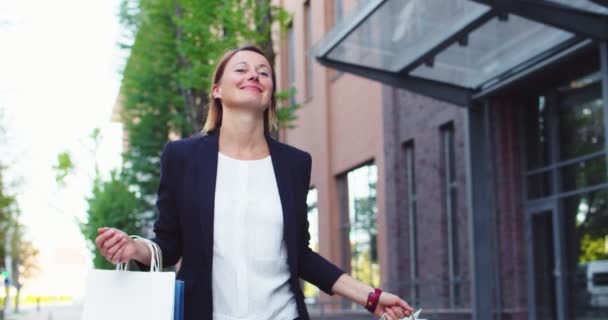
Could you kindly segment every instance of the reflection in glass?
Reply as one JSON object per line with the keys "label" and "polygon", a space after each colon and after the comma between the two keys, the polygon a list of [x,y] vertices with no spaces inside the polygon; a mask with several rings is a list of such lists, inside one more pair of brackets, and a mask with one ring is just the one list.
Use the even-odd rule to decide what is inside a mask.
{"label": "reflection in glass", "polygon": [[600,184],[606,182],[607,182],[606,165],[606,159],[603,154],[599,156],[585,161],[578,162],[574,164],[566,166],[560,169],[562,186],[562,191],[569,191]]}
{"label": "reflection in glass", "polygon": [[558,88],[559,100],[559,128],[560,150],[560,159],[564,160],[583,155],[599,151],[604,148],[603,102],[602,101],[599,72],[574,81],[570,82],[566,85]]}
{"label": "reflection in glass", "polygon": [[527,177],[527,187],[528,199],[535,199],[545,197],[551,194],[551,177],[550,172],[545,172],[536,174]]}
{"label": "reflection in glass", "polygon": [[556,297],[555,280],[553,276],[555,267],[555,257],[553,248],[554,244],[552,216],[552,211],[538,213],[532,216],[533,253],[534,269],[535,301],[536,319],[541,320],[552,320],[556,319],[555,315],[556,307]]}
{"label": "reflection in glass", "polygon": [[567,280],[569,289],[567,291],[571,296],[567,298],[572,302],[571,316],[576,319],[608,319],[608,285],[605,280],[608,275],[608,189],[565,198],[562,207],[565,220]]}
{"label": "reflection in glass", "polygon": [[[487,6],[466,0],[387,0],[373,14],[366,19],[343,40],[329,52],[328,59],[391,71],[397,71],[432,48],[440,41],[446,38],[455,30],[459,30],[478,17],[490,10]],[[368,1],[360,2],[359,10],[365,7]],[[336,35],[328,34],[324,40],[335,38]],[[343,30],[348,25],[342,25],[338,27]],[[344,18],[345,23],[349,18]]]}
{"label": "reflection in glass", "polygon": [[468,41],[465,47],[456,42],[435,56],[433,66],[421,65],[413,71],[411,75],[470,88],[476,88],[510,70],[574,37],[574,34],[555,28],[515,15],[509,15],[506,21],[494,18],[468,34]]}
{"label": "reflection in glass", "polygon": [[[308,217],[309,227],[310,241],[309,246],[313,251],[318,252],[319,250],[319,230],[318,200],[318,194],[316,188],[311,188],[308,193],[307,198]],[[304,290],[305,302],[309,304],[316,303],[318,299],[319,293],[319,289],[315,286],[305,281],[304,286]]]}
{"label": "reflection in glass", "polygon": [[528,99],[523,105],[526,151],[527,169],[530,170],[549,165],[550,160],[549,153],[549,114],[545,96],[541,96]]}
{"label": "reflection in glass", "polygon": [[348,201],[349,225],[349,237],[351,252],[351,272],[354,277],[376,287],[380,286],[380,273],[378,261],[377,246],[377,232],[376,219],[377,215],[376,196],[377,170],[375,164],[369,164],[350,171],[347,175]]}

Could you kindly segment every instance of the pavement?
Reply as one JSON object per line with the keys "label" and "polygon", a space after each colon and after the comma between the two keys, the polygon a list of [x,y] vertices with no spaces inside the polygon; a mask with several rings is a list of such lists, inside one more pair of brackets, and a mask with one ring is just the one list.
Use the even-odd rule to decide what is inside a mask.
{"label": "pavement", "polygon": [[78,304],[74,304],[70,305],[42,306],[39,310],[34,307],[24,308],[17,313],[13,312],[9,313],[6,318],[8,320],[80,320],[82,311],[82,306]]}

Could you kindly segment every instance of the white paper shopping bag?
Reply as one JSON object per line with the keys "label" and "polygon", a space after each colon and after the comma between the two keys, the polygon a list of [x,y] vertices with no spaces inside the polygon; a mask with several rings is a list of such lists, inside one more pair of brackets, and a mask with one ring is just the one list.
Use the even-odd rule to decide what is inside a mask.
{"label": "white paper shopping bag", "polygon": [[135,319],[158,320],[173,320],[174,315],[175,277],[175,272],[160,272],[160,253],[158,247],[148,240],[147,243],[152,253],[151,272],[136,272],[124,270],[122,265],[116,270],[93,270],[88,274],[85,291],[82,320],[131,320]]}
{"label": "white paper shopping bag", "polygon": [[158,320],[173,320],[174,310],[174,300],[175,272],[141,272],[110,270],[92,270],[87,279],[82,320],[131,320],[135,319]]}

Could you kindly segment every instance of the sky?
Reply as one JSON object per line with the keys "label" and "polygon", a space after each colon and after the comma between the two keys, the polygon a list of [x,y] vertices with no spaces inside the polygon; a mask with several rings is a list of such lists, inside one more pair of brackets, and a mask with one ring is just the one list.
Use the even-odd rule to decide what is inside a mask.
{"label": "sky", "polygon": [[[37,278],[25,285],[24,290],[37,294],[60,294],[81,295],[84,278],[91,267],[90,257],[76,223],[85,217],[87,196],[90,192],[95,160],[104,175],[120,165],[121,139],[121,126],[110,121],[112,109],[118,93],[121,77],[120,72],[128,53],[118,47],[117,42],[125,37],[118,20],[119,0],[94,1],[90,0],[0,0],[0,126],[6,131],[0,139],[0,162],[8,166],[8,179],[14,184],[10,189],[18,195],[18,203],[22,213],[22,222],[27,228],[26,236],[40,251],[40,271]],[[52,167],[56,162],[58,154],[64,151],[70,152],[77,169],[64,188],[58,188]],[[94,128],[101,128],[102,144],[95,155],[89,135]]]}

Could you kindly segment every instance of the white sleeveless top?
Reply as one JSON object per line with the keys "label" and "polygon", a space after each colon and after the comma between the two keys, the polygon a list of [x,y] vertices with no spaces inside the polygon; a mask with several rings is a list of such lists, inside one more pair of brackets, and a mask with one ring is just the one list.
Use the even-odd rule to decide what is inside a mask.
{"label": "white sleeveless top", "polygon": [[261,160],[237,160],[219,153],[215,197],[213,260],[212,285],[213,301],[213,320],[292,320],[298,317],[295,297],[289,286],[290,273],[287,261],[287,253],[283,238],[283,221],[282,208],[270,155]]}

